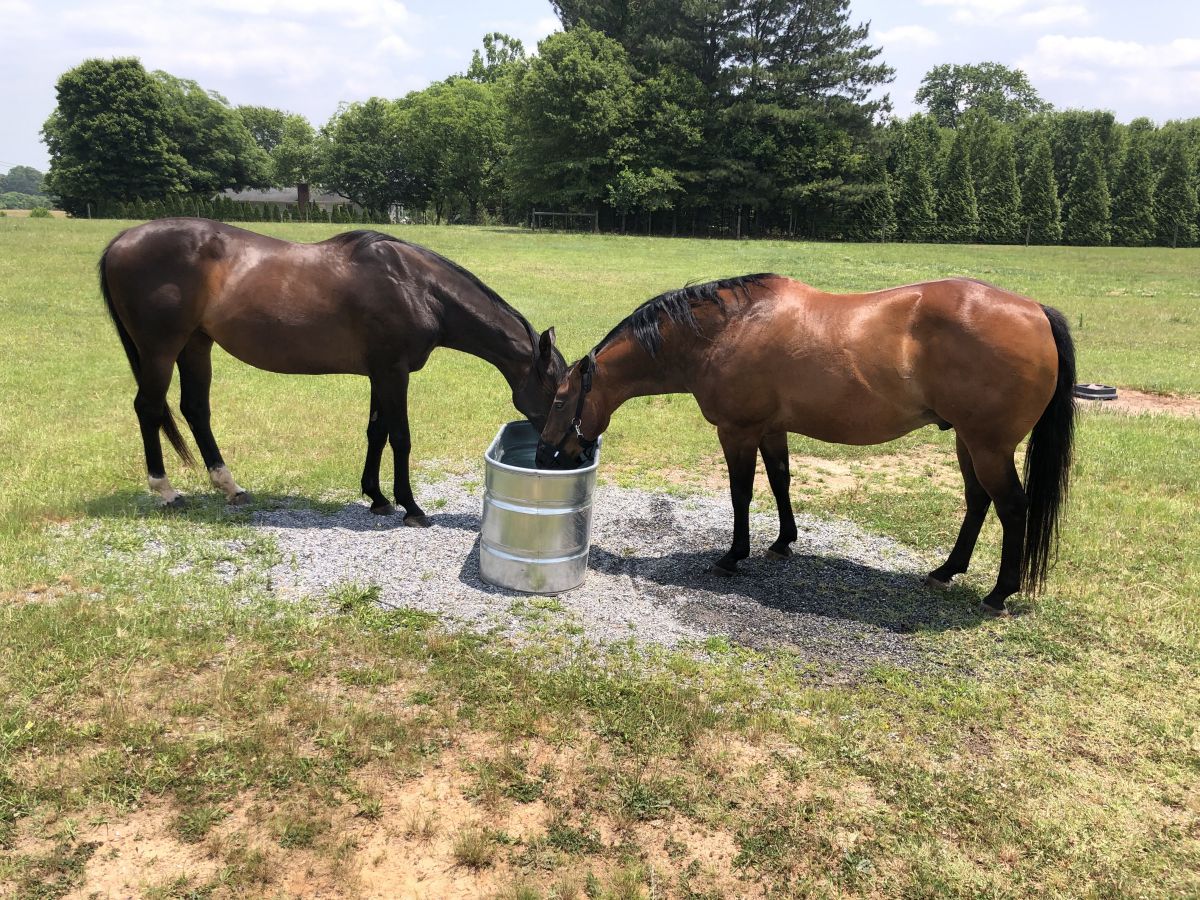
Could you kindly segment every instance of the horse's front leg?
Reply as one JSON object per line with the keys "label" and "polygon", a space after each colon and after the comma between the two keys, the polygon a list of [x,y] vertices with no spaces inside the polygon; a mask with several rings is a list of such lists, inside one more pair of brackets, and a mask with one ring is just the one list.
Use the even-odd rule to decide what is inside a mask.
{"label": "horse's front leg", "polygon": [[748,557],[750,550],[749,527],[749,511],[752,495],[759,439],[734,429],[717,429],[724,452],[728,468],[731,498],[734,515],[734,535],[730,550],[714,566],[714,573],[729,575],[737,572],[737,562]]}
{"label": "horse's front leg", "polygon": [[394,512],[394,508],[381,491],[379,478],[382,455],[388,440],[388,429],[386,420],[382,415],[374,381],[372,381],[369,420],[367,428],[367,449],[361,481],[361,492],[370,498],[372,512],[378,515],[389,515]]}
{"label": "horse's front leg", "polygon": [[394,488],[396,503],[405,509],[404,521],[406,525],[429,527],[430,522],[414,498],[410,482],[409,463],[411,444],[408,418],[407,401],[409,374],[407,370],[398,368],[391,371],[386,378],[374,380],[382,416],[386,424],[388,438],[393,448],[394,460]]}
{"label": "horse's front leg", "polygon": [[792,554],[791,545],[798,537],[794,514],[790,501],[790,474],[787,435],[785,431],[764,436],[759,446],[770,485],[777,507],[780,523],[780,531],[778,539],[767,551],[767,556],[774,559],[784,559]]}

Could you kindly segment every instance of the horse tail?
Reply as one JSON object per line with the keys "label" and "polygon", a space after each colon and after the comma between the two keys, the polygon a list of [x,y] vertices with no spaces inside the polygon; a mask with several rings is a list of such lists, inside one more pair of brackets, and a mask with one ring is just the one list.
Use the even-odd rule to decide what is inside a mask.
{"label": "horse tail", "polygon": [[[109,288],[106,271],[108,253],[121,234],[106,247],[99,260],[98,267],[100,289],[109,315],[120,339],[136,382],[140,385],[140,355],[136,345],[117,313]],[[161,429],[184,464],[193,465],[194,459],[176,424],[168,405],[164,403],[163,416],[160,422]]]}
{"label": "horse tail", "polygon": [[1067,498],[1073,449],[1076,411],[1073,393],[1076,375],[1075,347],[1066,319],[1059,311],[1043,305],[1043,311],[1049,321],[1058,356],[1058,375],[1055,393],[1031,433],[1025,460],[1025,488],[1029,504],[1022,571],[1022,583],[1025,590],[1035,594],[1044,584],[1048,570],[1057,553],[1060,511]]}

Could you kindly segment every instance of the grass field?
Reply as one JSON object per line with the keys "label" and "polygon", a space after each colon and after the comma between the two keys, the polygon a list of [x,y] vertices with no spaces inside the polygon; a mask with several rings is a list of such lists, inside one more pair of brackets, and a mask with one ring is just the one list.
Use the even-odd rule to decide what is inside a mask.
{"label": "grass field", "polygon": [[[527,649],[445,630],[424,614],[375,609],[368,585],[284,605],[261,577],[218,578],[231,541],[266,567],[276,550],[213,498],[201,473],[167,462],[176,485],[197,499],[182,517],[160,514],[147,497],[127,366],[96,291],[95,260],[121,223],[0,218],[0,896],[58,897],[83,889],[169,897],[336,895],[560,897],[949,896],[1179,897],[1200,892],[1200,418],[1084,413],[1060,560],[1043,597],[1018,599],[1016,618],[918,636],[939,667],[918,673],[881,664],[852,682],[815,676],[792,654],[752,652],[717,640],[693,653],[653,653],[625,647],[575,649],[557,638]],[[983,278],[1061,308],[1075,328],[1082,380],[1200,395],[1200,251],[724,242],[530,234],[507,230],[402,227],[393,230],[469,267],[543,328],[555,324],[566,355],[580,355],[640,300],[688,281],[775,270],[829,290],[863,290],[954,274]],[[361,379],[281,377],[217,356],[213,426],[236,478],[252,492],[346,501],[361,467],[368,388]],[[951,465],[952,437],[929,429],[884,447],[850,448],[793,439],[794,455],[830,459],[854,476],[854,487],[833,491],[797,472],[796,508],[850,519],[931,556],[952,542],[961,513],[953,478],[932,477]],[[500,375],[474,359],[442,350],[413,381],[414,456],[423,479],[470,469],[510,409]],[[618,414],[606,439],[605,478],[678,492],[720,489],[719,445],[688,397],[631,402]],[[965,585],[928,602],[972,605],[994,579],[999,531],[989,522]],[[254,226],[289,239],[318,240],[335,231],[325,226]],[[147,556],[148,534],[167,547]]]}

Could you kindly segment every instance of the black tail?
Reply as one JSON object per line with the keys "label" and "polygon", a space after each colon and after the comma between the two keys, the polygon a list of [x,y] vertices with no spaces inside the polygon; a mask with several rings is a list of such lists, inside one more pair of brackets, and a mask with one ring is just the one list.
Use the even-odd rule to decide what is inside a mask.
{"label": "black tail", "polygon": [[[106,268],[107,256],[112,244],[111,242],[100,258],[98,266],[100,289],[108,312],[123,346],[136,382],[140,383],[140,357],[137,347],[116,312],[106,278]],[[193,465],[194,459],[178,428],[168,405],[164,401],[163,416],[160,427],[184,464]]]}
{"label": "black tail", "polygon": [[1055,309],[1042,306],[1051,327],[1059,358],[1058,379],[1054,395],[1031,433],[1025,461],[1025,489],[1029,504],[1022,572],[1022,582],[1024,590],[1034,593],[1042,587],[1057,551],[1060,512],[1067,497],[1074,439],[1075,407],[1073,392],[1076,375],[1075,349],[1065,317]]}

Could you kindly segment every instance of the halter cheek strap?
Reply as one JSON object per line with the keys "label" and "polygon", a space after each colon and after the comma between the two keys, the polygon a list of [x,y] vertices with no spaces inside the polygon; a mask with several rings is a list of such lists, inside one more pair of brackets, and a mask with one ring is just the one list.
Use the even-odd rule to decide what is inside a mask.
{"label": "halter cheek strap", "polygon": [[580,443],[583,457],[590,459],[598,441],[598,437],[594,439],[588,439],[583,436],[581,429],[581,425],[583,410],[586,399],[592,388],[595,359],[594,351],[586,357],[588,364],[581,376],[581,387],[570,429],[554,447],[553,457],[557,458],[562,451],[569,434],[573,431]]}

